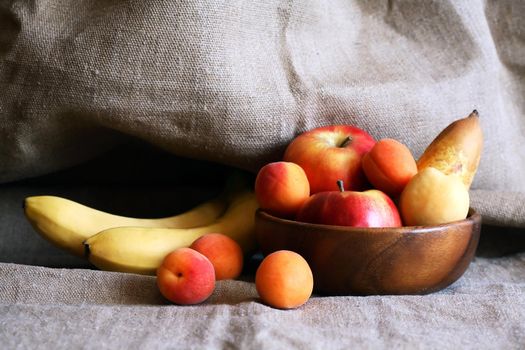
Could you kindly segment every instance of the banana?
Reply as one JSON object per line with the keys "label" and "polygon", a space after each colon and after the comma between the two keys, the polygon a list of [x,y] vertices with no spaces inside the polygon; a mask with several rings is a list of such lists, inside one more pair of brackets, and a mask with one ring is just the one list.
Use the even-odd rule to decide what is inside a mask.
{"label": "banana", "polygon": [[255,213],[258,206],[254,193],[250,191],[244,191],[233,198],[224,215],[212,224],[194,228],[182,229],[162,228],[126,227],[113,228],[103,231],[85,240],[86,254],[90,262],[102,270],[154,275],[158,267],[166,255],[177,248],[190,246],[194,240],[207,233],[223,233],[238,242],[245,253],[254,249],[255,245],[254,227]]}
{"label": "banana", "polygon": [[170,217],[151,219],[133,218],[115,215],[91,208],[71,200],[55,196],[34,196],[24,199],[24,210],[27,218],[38,233],[53,244],[78,256],[84,256],[84,241],[91,236],[99,232],[112,227],[128,226],[147,227],[163,227],[186,228],[210,224],[223,214],[227,206],[227,197],[223,196],[207,201],[184,213]]}

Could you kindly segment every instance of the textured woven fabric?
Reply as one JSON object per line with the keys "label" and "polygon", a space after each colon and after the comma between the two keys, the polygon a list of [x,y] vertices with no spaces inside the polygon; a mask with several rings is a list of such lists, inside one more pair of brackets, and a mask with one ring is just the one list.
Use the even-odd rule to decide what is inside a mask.
{"label": "textured woven fabric", "polygon": [[[525,63],[525,4],[517,0],[459,3],[451,1],[412,2],[408,1],[268,1],[251,4],[240,0],[142,1],[57,0],[38,2],[20,0],[0,2],[0,119],[0,181],[4,182],[42,174],[81,162],[130,138],[146,140],[175,154],[254,170],[269,160],[279,159],[286,144],[298,133],[317,126],[340,123],[357,125],[369,131],[375,138],[392,137],[405,142],[417,157],[442,127],[478,109],[486,140],[480,168],[472,188],[511,194],[505,201],[509,207],[524,201],[525,183],[524,119]],[[504,224],[500,209],[486,202],[487,214]],[[511,220],[525,226],[524,214]]]}
{"label": "textured woven fabric", "polygon": [[509,258],[491,259],[477,258],[463,277],[447,289],[426,296],[313,297],[299,309],[284,311],[270,308],[260,302],[253,283],[245,281],[220,281],[211,298],[198,306],[177,306],[166,303],[157,292],[154,278],[137,275],[73,269],[55,269],[0,263],[0,340],[5,348],[32,348],[37,344],[43,348],[91,348],[95,349],[136,348],[278,349],[417,348],[440,349],[519,349],[525,344],[525,254],[520,254]]}
{"label": "textured woven fabric", "polygon": [[[357,0],[303,1],[139,0],[0,0],[0,342],[2,348],[85,349],[239,348],[270,349],[426,348],[431,349],[523,349],[525,342],[525,148],[525,1],[373,1]],[[477,108],[485,138],[480,166],[471,190],[471,205],[482,214],[484,224],[477,256],[461,280],[440,292],[423,296],[314,297],[298,310],[281,311],[264,306],[257,296],[252,273],[237,281],[220,281],[212,297],[201,305],[184,307],[168,304],[159,294],[153,277],[90,270],[87,261],[67,255],[38,236],[25,219],[19,205],[26,195],[59,194],[105,210],[124,213],[139,202],[141,206],[127,214],[162,215],[185,208],[207,195],[178,187],[215,175],[221,166],[231,166],[255,172],[263,163],[280,158],[286,145],[295,135],[314,127],[331,124],[356,124],[377,139],[388,137],[403,141],[417,158],[439,131],[454,120],[465,116]],[[148,143],[179,157],[212,163],[219,168],[193,165],[198,171],[184,175],[189,165],[179,163],[170,170],[154,165],[156,159],[141,168],[135,152],[128,153],[127,164],[118,153],[104,163],[88,163],[90,159],[135,141]],[[79,165],[86,165],[74,179],[62,174],[50,179],[15,182]]]}

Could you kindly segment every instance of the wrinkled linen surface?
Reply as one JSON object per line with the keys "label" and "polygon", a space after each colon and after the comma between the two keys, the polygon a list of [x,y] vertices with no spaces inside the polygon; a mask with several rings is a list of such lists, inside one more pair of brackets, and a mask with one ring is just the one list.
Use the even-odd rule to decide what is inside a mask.
{"label": "wrinkled linen surface", "polygon": [[492,260],[477,258],[463,278],[450,287],[435,294],[423,296],[313,297],[299,309],[284,311],[270,308],[260,302],[253,283],[244,281],[220,281],[210,299],[198,306],[178,306],[166,304],[158,293],[154,278],[137,275],[74,269],[56,269],[0,263],[0,277],[4,283],[0,287],[0,338],[4,348],[31,348],[35,345],[48,349],[69,348],[113,349],[118,348],[185,348],[321,349],[376,348],[505,349],[522,348],[525,343],[525,289],[523,269],[525,255],[521,253],[515,257]]}
{"label": "wrinkled linen surface", "polygon": [[[525,152],[523,145],[525,130],[525,3],[521,1],[328,1],[273,1],[258,2],[206,0],[173,1],[59,0],[39,1],[0,0],[0,343],[7,348],[386,348],[523,348],[525,329]],[[484,224],[479,254],[461,279],[445,290],[426,296],[313,297],[304,307],[289,311],[274,310],[259,303],[250,272],[240,281],[220,282],[212,298],[200,306],[183,307],[166,304],[158,294],[153,278],[91,270],[89,264],[52,247],[32,230],[19,207],[23,197],[36,194],[59,194],[122,213],[144,198],[135,215],[156,215],[164,204],[177,211],[207,196],[195,189],[195,178],[179,175],[187,171],[187,162],[177,166],[155,187],[150,173],[162,173],[162,167],[134,162],[121,168],[108,161],[71,180],[64,175],[41,181],[17,182],[79,165],[134,140],[146,142],[177,156],[255,171],[266,162],[279,159],[287,143],[300,132],[327,124],[356,124],[377,139],[392,137],[404,142],[417,158],[438,132],[452,121],[467,115],[474,109],[479,110],[485,141],[480,167],[471,190],[472,206],[482,214]],[[143,183],[128,181],[135,170]],[[183,186],[186,179],[194,187],[174,190],[172,186]],[[196,167],[212,177],[214,169]],[[106,188],[96,187],[102,175]],[[119,154],[113,162],[122,167]]]}

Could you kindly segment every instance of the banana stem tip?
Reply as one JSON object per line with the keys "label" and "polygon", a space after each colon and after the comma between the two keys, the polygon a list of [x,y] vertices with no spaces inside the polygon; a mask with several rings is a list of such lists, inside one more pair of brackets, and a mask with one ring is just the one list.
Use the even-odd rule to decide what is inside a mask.
{"label": "banana stem tip", "polygon": [[84,243],[84,256],[87,257],[90,255],[90,249],[89,245],[90,244]]}

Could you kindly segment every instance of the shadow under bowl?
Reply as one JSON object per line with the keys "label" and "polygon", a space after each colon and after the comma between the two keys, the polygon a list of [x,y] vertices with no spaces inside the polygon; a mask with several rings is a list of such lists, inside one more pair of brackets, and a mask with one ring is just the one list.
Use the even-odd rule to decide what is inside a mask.
{"label": "shadow under bowl", "polygon": [[376,295],[399,294],[426,294],[440,290],[452,284],[463,275],[473,258],[478,244],[481,227],[481,216],[471,208],[466,219],[436,226],[409,226],[393,228],[366,228],[312,224],[283,219],[271,215],[260,209],[256,212],[255,234],[263,255],[279,250],[292,250],[302,255],[310,265],[314,276],[314,288],[317,293],[328,295]]}

